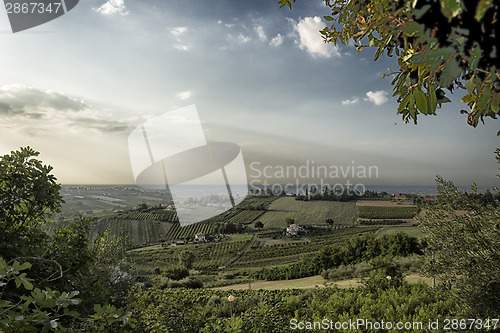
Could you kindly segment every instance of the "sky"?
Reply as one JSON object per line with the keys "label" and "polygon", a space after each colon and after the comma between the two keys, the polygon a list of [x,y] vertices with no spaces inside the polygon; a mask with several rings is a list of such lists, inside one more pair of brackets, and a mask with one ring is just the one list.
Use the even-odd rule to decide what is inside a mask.
{"label": "sky", "polygon": [[346,176],[368,185],[432,185],[437,174],[458,184],[499,185],[494,151],[499,146],[498,121],[489,119],[475,129],[467,125],[458,91],[434,116],[419,117],[418,125],[404,123],[396,113],[397,105],[389,79],[383,79],[381,75],[397,68],[397,59],[385,57],[373,62],[374,51],[366,49],[358,55],[352,46],[324,44],[319,32],[325,25],[322,16],[330,14],[322,1],[299,0],[291,10],[279,7],[277,1],[261,0],[166,1],[154,0],[84,0],[66,14],[50,22],[22,32],[12,33],[5,8],[0,9],[0,155],[28,145],[40,152],[40,159],[54,167],[53,173],[62,184],[133,184],[135,180],[130,161],[128,137],[138,126],[167,112],[195,104],[207,142],[232,142],[240,147],[245,162],[248,180],[262,179],[264,167],[272,181],[290,181],[292,177],[276,174],[281,168],[323,166],[331,170],[376,167],[377,174]]}

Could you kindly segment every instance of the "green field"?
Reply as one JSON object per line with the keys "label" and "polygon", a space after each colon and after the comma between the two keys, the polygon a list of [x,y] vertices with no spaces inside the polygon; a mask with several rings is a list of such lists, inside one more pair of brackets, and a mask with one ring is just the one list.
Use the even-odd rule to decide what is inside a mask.
{"label": "green field", "polygon": [[281,229],[287,227],[286,218],[294,219],[297,224],[302,225],[316,225],[325,224],[326,219],[332,219],[335,224],[348,225],[352,225],[356,216],[356,207],[354,202],[320,201],[298,201],[291,197],[284,197],[276,200],[271,203],[268,209],[258,220],[264,224],[264,229],[273,228],[277,228]]}
{"label": "green field", "polygon": [[403,207],[395,206],[357,206],[359,218],[374,219],[410,219],[414,217],[418,212],[420,208],[416,207],[402,206]]}

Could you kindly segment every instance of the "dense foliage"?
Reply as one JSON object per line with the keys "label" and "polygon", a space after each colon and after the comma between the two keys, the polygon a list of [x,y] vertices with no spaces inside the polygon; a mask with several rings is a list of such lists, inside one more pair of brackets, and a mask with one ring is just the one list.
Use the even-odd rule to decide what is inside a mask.
{"label": "dense foliage", "polygon": [[[419,220],[430,235],[427,239],[430,259],[427,268],[428,274],[441,280],[444,284],[459,301],[463,312],[475,316],[498,316],[500,307],[500,211],[499,207],[500,201],[484,204],[483,196],[476,196],[474,185],[470,194],[460,192],[451,182],[447,182],[438,176],[438,201],[426,211],[426,215]],[[500,155],[498,150],[497,157],[500,163]]]}
{"label": "dense foliage", "polygon": [[[139,322],[134,332],[180,333],[185,332],[293,332],[294,322],[330,320],[334,322],[341,322],[359,319],[374,321],[391,321],[395,323],[403,321],[421,322],[426,326],[428,322],[453,316],[456,304],[445,295],[422,284],[411,284],[403,283],[399,286],[387,285],[386,271],[379,271],[384,276],[373,275],[370,285],[375,287],[343,290],[332,288],[309,290],[280,290],[272,291],[234,290],[230,291],[206,290],[168,289],[161,290],[153,288],[146,290],[139,289],[135,291],[131,302]],[[340,330],[346,332],[376,331],[359,328]],[[405,330],[407,332],[420,332],[424,330],[418,328]],[[227,300],[231,294],[235,300],[231,303]],[[310,330],[317,333],[326,330]]]}
{"label": "dense foliage", "polygon": [[127,289],[127,281],[117,268],[122,251],[119,242],[104,235],[91,242],[89,236],[89,222],[83,219],[69,226],[60,225],[49,229],[47,219],[51,214],[60,210],[62,199],[59,193],[60,188],[51,172],[52,168],[43,164],[35,158],[39,154],[28,147],[4,156],[0,158],[0,331],[9,332],[62,331],[64,327],[71,327],[76,331],[111,331],[115,328],[130,324],[130,312],[116,307],[113,303],[120,304],[120,298],[126,296],[121,292]]}

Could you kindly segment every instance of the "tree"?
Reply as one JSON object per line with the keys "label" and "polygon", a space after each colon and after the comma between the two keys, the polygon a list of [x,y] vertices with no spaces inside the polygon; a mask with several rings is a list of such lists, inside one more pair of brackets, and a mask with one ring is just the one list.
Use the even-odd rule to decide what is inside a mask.
{"label": "tree", "polygon": [[262,229],[264,226],[262,222],[260,221],[256,221],[254,225],[255,228],[258,229]]}
{"label": "tree", "polygon": [[185,251],[180,252],[178,257],[179,261],[179,265],[186,267],[188,269],[192,268],[192,266],[195,260],[195,257],[193,253],[189,251],[185,250]]}
{"label": "tree", "polygon": [[[468,105],[470,111],[462,110],[460,112],[467,115],[467,123],[474,127],[487,116],[496,119],[500,108],[500,63],[497,46],[500,32],[500,21],[497,16],[500,0],[461,0],[451,1],[423,0],[419,1],[407,0],[392,1],[388,0],[325,0],[325,4],[331,8],[331,15],[323,17],[332,24],[320,31],[326,42],[336,44],[340,42],[344,44],[354,41],[358,53],[366,47],[376,47],[375,61],[385,51],[390,58],[394,53],[398,58],[398,69],[387,75],[393,76],[394,96],[398,97],[398,112],[405,122],[412,120],[416,123],[418,114],[433,115],[442,104],[450,101],[446,96],[445,89],[451,92],[456,89],[465,89],[467,93],[461,100]],[[286,5],[290,8],[295,0],[279,0],[281,7]]]}
{"label": "tree", "polygon": [[330,226],[332,227],[334,225],[334,221],[333,220],[329,218],[329,219],[326,220],[326,223]]}
{"label": "tree", "polygon": [[[27,146],[0,158],[0,332],[63,331],[63,326],[70,325],[75,328],[82,326],[89,330],[112,330],[111,326],[117,323],[124,325],[131,322],[129,313],[110,304],[117,296],[116,290],[117,283],[105,280],[113,275],[95,274],[105,266],[116,272],[116,263],[111,255],[112,251],[104,251],[103,246],[110,246],[109,242],[93,250],[89,237],[89,221],[81,218],[70,226],[52,225],[49,233],[49,219],[53,213],[59,212],[63,201],[59,191],[61,187],[51,173],[53,167],[44,165],[34,157],[40,154]],[[100,298],[105,305],[97,304],[96,296]],[[29,269],[29,273],[23,272]]]}
{"label": "tree", "polygon": [[27,252],[39,247],[41,239],[46,235],[41,229],[47,220],[53,213],[60,212],[60,206],[64,201],[59,193],[60,185],[56,183],[56,179],[51,173],[53,167],[45,165],[34,157],[40,154],[27,146],[8,155],[0,157],[0,208],[0,251],[0,255],[9,259]]}
{"label": "tree", "polygon": [[437,177],[439,195],[436,202],[426,210],[424,217],[418,219],[429,235],[426,239],[428,246],[429,261],[425,270],[429,276],[436,277],[459,299],[463,312],[468,315],[494,318],[498,313],[500,306],[500,211],[497,205],[489,204],[485,206],[476,195],[475,184],[472,188],[473,195],[461,192],[450,182],[444,181],[441,177]]}
{"label": "tree", "polygon": [[170,279],[175,280],[180,280],[188,276],[189,276],[189,271],[187,267],[183,266],[173,266],[166,268],[163,273],[164,276]]}

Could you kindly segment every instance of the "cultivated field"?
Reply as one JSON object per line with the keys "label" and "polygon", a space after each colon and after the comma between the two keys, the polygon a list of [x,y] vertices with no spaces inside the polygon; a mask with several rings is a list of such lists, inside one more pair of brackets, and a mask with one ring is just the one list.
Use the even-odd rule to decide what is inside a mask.
{"label": "cultivated field", "polygon": [[402,204],[394,201],[390,201],[384,200],[386,201],[378,200],[380,201],[370,200],[360,200],[356,202],[357,207],[358,206],[368,206],[389,207],[415,207],[415,205]]}
{"label": "cultivated field", "polygon": [[287,227],[286,218],[294,219],[297,224],[302,225],[315,225],[326,224],[326,219],[332,219],[335,224],[352,225],[355,220],[356,212],[356,207],[354,202],[318,201],[298,201],[291,197],[284,197],[276,200],[271,203],[267,211],[257,219],[264,224],[264,229],[275,228],[281,229]]}
{"label": "cultivated field", "polygon": [[357,215],[360,220],[364,219],[381,220],[387,219],[385,220],[395,219],[402,220],[405,222],[410,222],[419,211],[419,208],[415,205],[406,205],[400,204],[396,202],[380,201],[359,201],[356,203]]}

